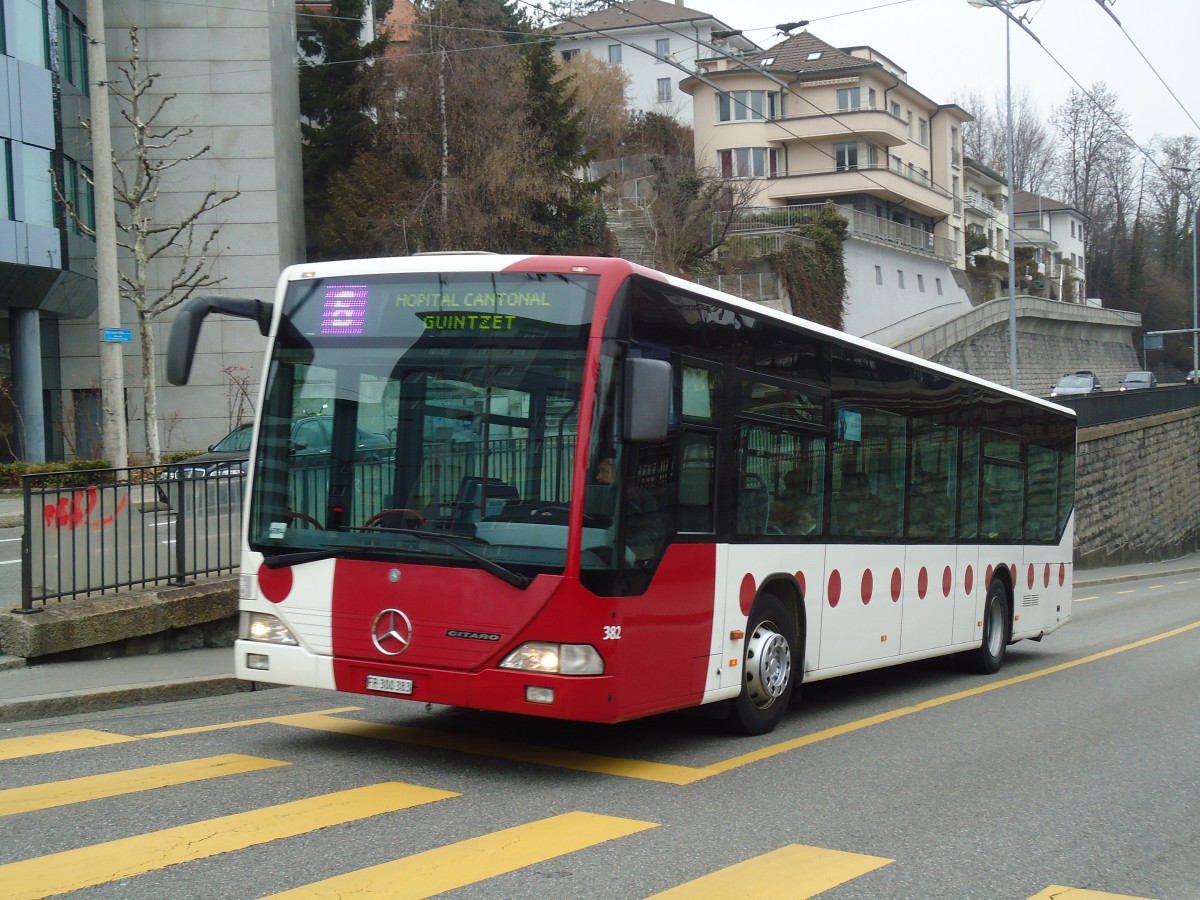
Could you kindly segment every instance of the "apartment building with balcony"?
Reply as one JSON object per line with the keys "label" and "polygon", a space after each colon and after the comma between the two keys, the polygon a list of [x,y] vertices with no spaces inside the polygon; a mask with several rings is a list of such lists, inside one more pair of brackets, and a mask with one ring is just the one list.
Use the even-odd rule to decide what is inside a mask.
{"label": "apartment building with balcony", "polygon": [[1087,217],[1070,203],[1026,191],[1017,191],[1014,195],[1014,239],[1018,264],[1017,281],[1022,291],[1051,299],[1079,303],[1085,302],[1086,269],[1085,262]]}
{"label": "apartment building with balcony", "polygon": [[963,202],[968,268],[982,256],[994,264],[1007,265],[1008,220],[1007,208],[1009,188],[1006,176],[968,157],[963,166],[965,188]]}
{"label": "apartment building with balcony", "polygon": [[806,30],[742,61],[723,56],[698,60],[699,72],[679,86],[693,97],[696,167],[754,183],[757,207],[776,208],[835,202],[850,222],[851,239],[845,246],[849,298],[845,330],[887,343],[943,320],[970,306],[965,286],[965,174],[961,128],[973,117],[958,105],[938,103],[908,83],[906,71],[872,47],[836,48]]}
{"label": "apartment building with balcony", "polygon": [[564,21],[549,29],[561,59],[567,60],[579,54],[589,54],[623,69],[630,79],[627,100],[632,109],[671,116],[684,125],[692,125],[692,102],[679,84],[702,60],[717,53],[713,48],[718,47],[736,56],[756,52],[761,48],[742,34],[709,14],[686,7],[682,3],[659,0],[629,0],[589,14]]}

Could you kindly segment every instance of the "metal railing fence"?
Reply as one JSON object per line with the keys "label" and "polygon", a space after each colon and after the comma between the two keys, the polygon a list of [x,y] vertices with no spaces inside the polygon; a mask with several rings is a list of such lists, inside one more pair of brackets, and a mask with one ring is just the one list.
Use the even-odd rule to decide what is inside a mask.
{"label": "metal railing fence", "polygon": [[51,472],[22,476],[26,527],[22,539],[21,610],[31,610],[50,601],[103,594],[123,589],[185,583],[192,577],[231,574],[240,566],[241,520],[244,475],[233,474],[193,479],[166,478],[167,467],[140,466],[120,469]]}

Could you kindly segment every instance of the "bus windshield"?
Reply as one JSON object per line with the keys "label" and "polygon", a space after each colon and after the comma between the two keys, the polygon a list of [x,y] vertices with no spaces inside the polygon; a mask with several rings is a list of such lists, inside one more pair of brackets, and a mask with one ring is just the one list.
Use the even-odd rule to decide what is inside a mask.
{"label": "bus windshield", "polygon": [[359,276],[349,280],[315,279],[293,282],[287,290],[271,356],[259,426],[248,534],[250,547],[270,557],[310,552],[507,569],[529,575],[562,570],[565,563],[568,515],[586,346],[597,281],[595,276],[452,272]]}

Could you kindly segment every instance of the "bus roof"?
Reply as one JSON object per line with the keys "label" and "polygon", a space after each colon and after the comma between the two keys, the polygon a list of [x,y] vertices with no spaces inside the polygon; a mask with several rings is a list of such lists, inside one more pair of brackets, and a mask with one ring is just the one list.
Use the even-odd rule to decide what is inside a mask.
{"label": "bus roof", "polygon": [[607,275],[617,278],[635,274],[710,298],[728,306],[780,321],[832,341],[859,348],[988,389],[1075,418],[1075,410],[1039,397],[812,322],[730,294],[616,257],[599,257],[499,254],[475,251],[431,253],[400,257],[383,257],[297,264],[286,268],[280,277],[280,290],[288,282],[306,279],[394,273],[417,273],[429,271],[458,272],[496,272],[545,268],[554,271]]}

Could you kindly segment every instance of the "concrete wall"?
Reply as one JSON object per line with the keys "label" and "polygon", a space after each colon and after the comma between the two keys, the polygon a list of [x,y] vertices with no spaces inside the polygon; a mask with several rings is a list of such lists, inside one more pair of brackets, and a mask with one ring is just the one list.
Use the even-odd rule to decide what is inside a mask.
{"label": "concrete wall", "polygon": [[842,245],[847,282],[847,300],[844,325],[845,332],[892,347],[899,340],[924,331],[971,310],[970,299],[958,283],[948,262],[884,246],[880,244],[851,238]]}
{"label": "concrete wall", "polygon": [[[1115,390],[1126,372],[1143,368],[1132,342],[1133,329],[1140,327],[1141,315],[1132,312],[1094,308],[1021,295],[1017,298],[1018,370],[1019,389],[1043,397],[1064,373],[1080,370],[1095,371],[1106,390]],[[1004,385],[1009,385],[1008,328],[1009,305],[1005,298],[988,302],[908,340],[892,343],[892,347]]]}
{"label": "concrete wall", "polygon": [[[207,190],[241,195],[212,213],[207,221],[221,226],[212,272],[225,281],[207,292],[270,300],[281,268],[303,259],[302,175],[301,171],[294,4],[289,0],[248,0],[232,6],[215,0],[183,5],[142,0],[108,0],[105,19],[110,77],[120,84],[119,66],[128,67],[130,25],[138,25],[144,71],[159,73],[149,104],[174,93],[158,124],[186,126],[194,132],[168,154],[174,158],[209,145],[210,152],[165,173],[155,219],[168,222],[194,209]],[[224,370],[230,366],[257,391],[265,344],[254,323],[214,315],[202,331],[190,385],[183,387],[166,386],[163,362],[172,313],[156,320],[159,392],[160,438],[164,450],[206,447],[231,430],[234,385]],[[59,325],[63,392],[98,386],[96,321],[92,320]],[[129,421],[129,450],[134,455],[144,452],[140,354],[135,338],[123,354]],[[113,147],[119,159],[129,151],[130,135],[119,114],[121,103],[112,97]],[[179,264],[168,260],[150,272],[150,288],[162,288]],[[131,303],[121,302],[122,318],[127,328],[137,322]],[[202,239],[209,231],[203,226],[196,235]]]}
{"label": "concrete wall", "polygon": [[1190,410],[1081,429],[1078,438],[1075,539],[1075,559],[1079,569],[1174,558],[1197,550],[1200,522],[1200,410]]}

